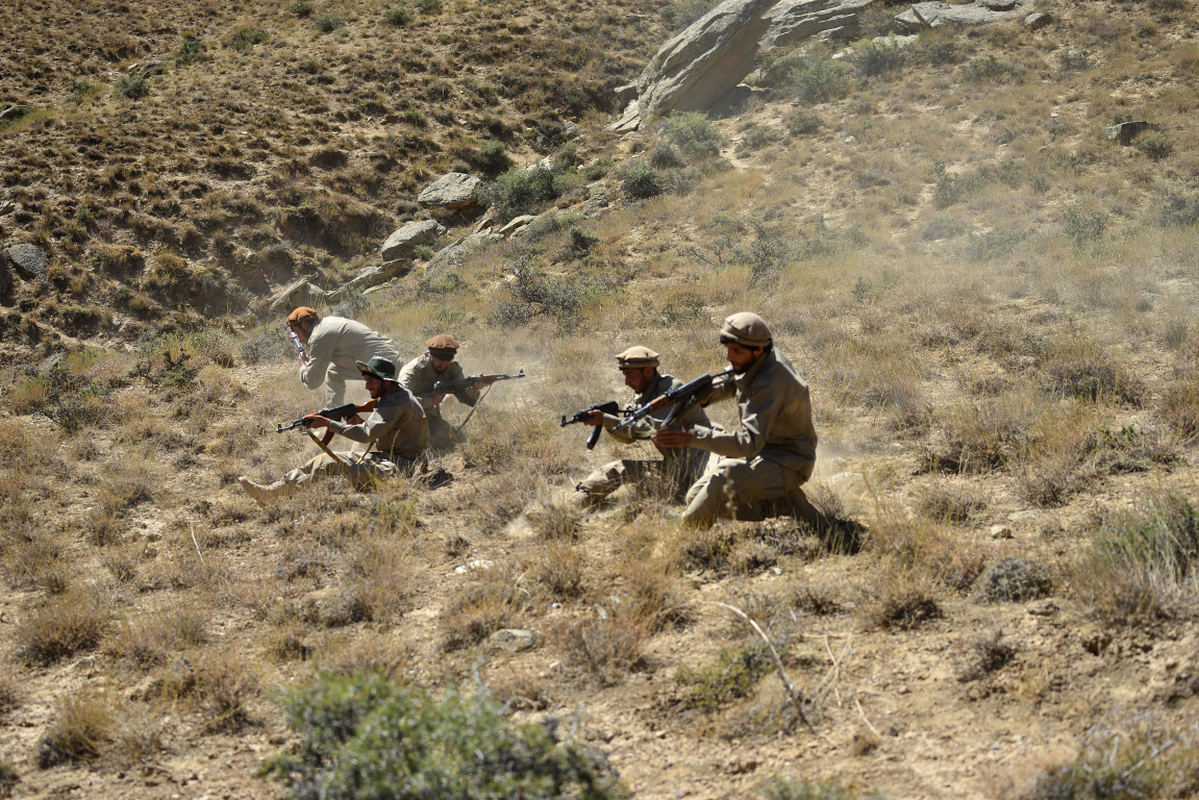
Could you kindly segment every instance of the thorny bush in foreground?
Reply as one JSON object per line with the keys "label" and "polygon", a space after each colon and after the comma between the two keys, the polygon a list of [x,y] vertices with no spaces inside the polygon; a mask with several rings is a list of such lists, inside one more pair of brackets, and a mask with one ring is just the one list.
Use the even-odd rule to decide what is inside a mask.
{"label": "thorny bush in foreground", "polygon": [[596,800],[625,797],[600,759],[568,743],[557,744],[546,726],[511,724],[487,700],[467,698],[453,691],[436,698],[413,688],[402,688],[378,675],[337,676],[326,672],[309,685],[291,690],[284,699],[290,726],[304,735],[297,755],[278,754],[264,766],[263,773],[289,783],[293,798],[333,800],[405,799],[435,797],[547,800],[566,797]]}

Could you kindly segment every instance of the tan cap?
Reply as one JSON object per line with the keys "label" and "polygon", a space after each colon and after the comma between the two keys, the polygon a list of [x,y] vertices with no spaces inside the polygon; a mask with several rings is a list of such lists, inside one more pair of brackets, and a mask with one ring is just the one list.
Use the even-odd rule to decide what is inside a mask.
{"label": "tan cap", "polygon": [[633,346],[616,355],[617,364],[619,368],[659,367],[659,354],[643,346]]}
{"label": "tan cap", "polygon": [[287,321],[288,325],[296,324],[308,320],[319,320],[319,314],[311,307],[302,306],[297,308],[288,316]]}
{"label": "tan cap", "polygon": [[772,345],[772,335],[764,320],[759,316],[751,312],[739,312],[726,318],[721,329],[721,338],[731,340],[747,347],[764,348]]}
{"label": "tan cap", "polygon": [[451,335],[441,334],[431,338],[426,342],[426,346],[431,350],[448,350],[455,351],[459,349],[460,345]]}

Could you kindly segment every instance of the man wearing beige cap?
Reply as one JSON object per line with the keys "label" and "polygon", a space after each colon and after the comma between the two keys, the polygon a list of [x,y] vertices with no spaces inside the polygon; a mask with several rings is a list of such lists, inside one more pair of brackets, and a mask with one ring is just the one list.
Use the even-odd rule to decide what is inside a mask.
{"label": "man wearing beige cap", "polygon": [[[678,448],[666,449],[659,447],[663,460],[642,460],[622,459],[605,465],[577,484],[571,503],[580,508],[591,508],[623,485],[642,485],[652,480],[661,481],[666,489],[678,499],[682,499],[687,489],[703,471],[709,454],[694,448]],[[636,394],[624,410],[630,412],[645,405],[666,391],[684,385],[678,379],[658,371],[660,355],[644,346],[633,346],[617,355],[616,360],[626,384]],[[613,430],[623,420],[618,416],[593,409],[583,420],[584,424],[603,427],[617,441],[624,443],[647,439],[672,408],[668,406],[619,431]],[[704,409],[694,404],[672,423],[685,426],[709,426]]]}
{"label": "man wearing beige cap", "polygon": [[[454,449],[456,442],[464,438],[461,432],[455,433],[441,415],[440,405],[447,398],[445,393],[433,394],[434,385],[440,381],[455,381],[464,379],[463,369],[455,359],[460,345],[451,335],[441,334],[431,338],[426,342],[427,352],[405,364],[399,375],[399,383],[417,398],[424,410],[429,423],[431,452],[447,452]],[[458,387],[452,394],[461,403],[473,407],[479,401],[479,391],[476,385]]]}
{"label": "man wearing beige cap", "polygon": [[719,517],[753,520],[785,513],[810,519],[813,511],[801,487],[811,476],[816,460],[817,436],[813,425],[808,387],[784,355],[775,351],[771,332],[762,318],[752,312],[741,312],[726,318],[720,332],[719,342],[726,347],[727,359],[734,371],[734,380],[716,388],[704,405],[735,397],[739,406],[741,430],[728,432],[704,425],[663,430],[653,435],[654,443],[664,448],[695,447],[713,454],[702,477],[689,489],[683,519],[687,524],[707,528]]}
{"label": "man wearing beige cap", "polygon": [[303,306],[294,310],[286,320],[289,327],[307,349],[307,355],[299,355],[299,377],[305,388],[314,389],[326,384],[326,401],[329,406],[336,406],[344,403],[346,381],[355,379],[360,375],[355,363],[377,357],[399,364],[399,352],[391,340],[356,321],[334,316],[322,317],[312,308]]}
{"label": "man wearing beige cap", "polygon": [[365,420],[356,416],[344,421],[332,420],[313,413],[304,418],[304,425],[311,429],[325,428],[352,441],[367,446],[361,454],[330,451],[287,473],[284,478],[269,485],[261,485],[244,476],[237,479],[247,494],[259,503],[293,492],[308,481],[330,475],[342,474],[347,476],[356,488],[361,488],[380,478],[399,474],[414,475],[424,466],[429,433],[423,410],[411,394],[397,384],[395,364],[378,356],[366,362],[357,362],[356,366],[374,403]]}

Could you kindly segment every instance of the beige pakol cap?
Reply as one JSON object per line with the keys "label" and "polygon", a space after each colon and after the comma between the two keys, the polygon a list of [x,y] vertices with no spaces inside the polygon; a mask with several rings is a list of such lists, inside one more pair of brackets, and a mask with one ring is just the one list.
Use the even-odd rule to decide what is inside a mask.
{"label": "beige pakol cap", "polygon": [[312,307],[302,306],[297,308],[287,317],[287,323],[290,325],[299,323],[308,320],[319,320],[319,315]]}
{"label": "beige pakol cap", "polygon": [[739,312],[726,318],[721,329],[721,339],[729,339],[747,347],[762,348],[770,346],[772,342],[772,335],[765,321],[755,313],[749,312]]}
{"label": "beige pakol cap", "polygon": [[626,368],[655,367],[659,366],[659,354],[643,346],[633,346],[616,355],[616,359],[619,368]]}

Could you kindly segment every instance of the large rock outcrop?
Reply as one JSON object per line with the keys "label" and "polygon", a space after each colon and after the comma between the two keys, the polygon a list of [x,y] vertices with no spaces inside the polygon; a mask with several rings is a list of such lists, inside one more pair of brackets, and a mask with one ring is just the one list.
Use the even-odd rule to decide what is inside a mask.
{"label": "large rock outcrop", "polygon": [[385,262],[412,257],[419,246],[431,246],[437,238],[446,232],[446,227],[433,220],[424,220],[406,223],[391,234],[382,247],[381,252],[381,258]]}
{"label": "large rock outcrop", "polygon": [[904,33],[914,33],[923,29],[934,28],[949,25],[972,26],[1000,21],[1025,14],[1027,0],[982,0],[982,2],[966,4],[951,4],[943,2],[921,2],[913,4],[911,8],[895,17],[896,26]]}
{"label": "large rock outcrop", "polygon": [[762,50],[789,46],[809,37],[818,35],[838,39],[855,39],[859,30],[859,17],[862,11],[880,0],[782,0],[765,14],[765,19],[771,24],[760,44]]}
{"label": "large rock outcrop", "polygon": [[763,13],[779,0],[726,0],[662,47],[647,66],[637,82],[638,98],[631,103],[620,121],[610,126],[613,131],[633,131],[643,119],[673,111],[706,111],[711,109],[751,71],[760,40],[769,28],[769,22],[763,19]]}

